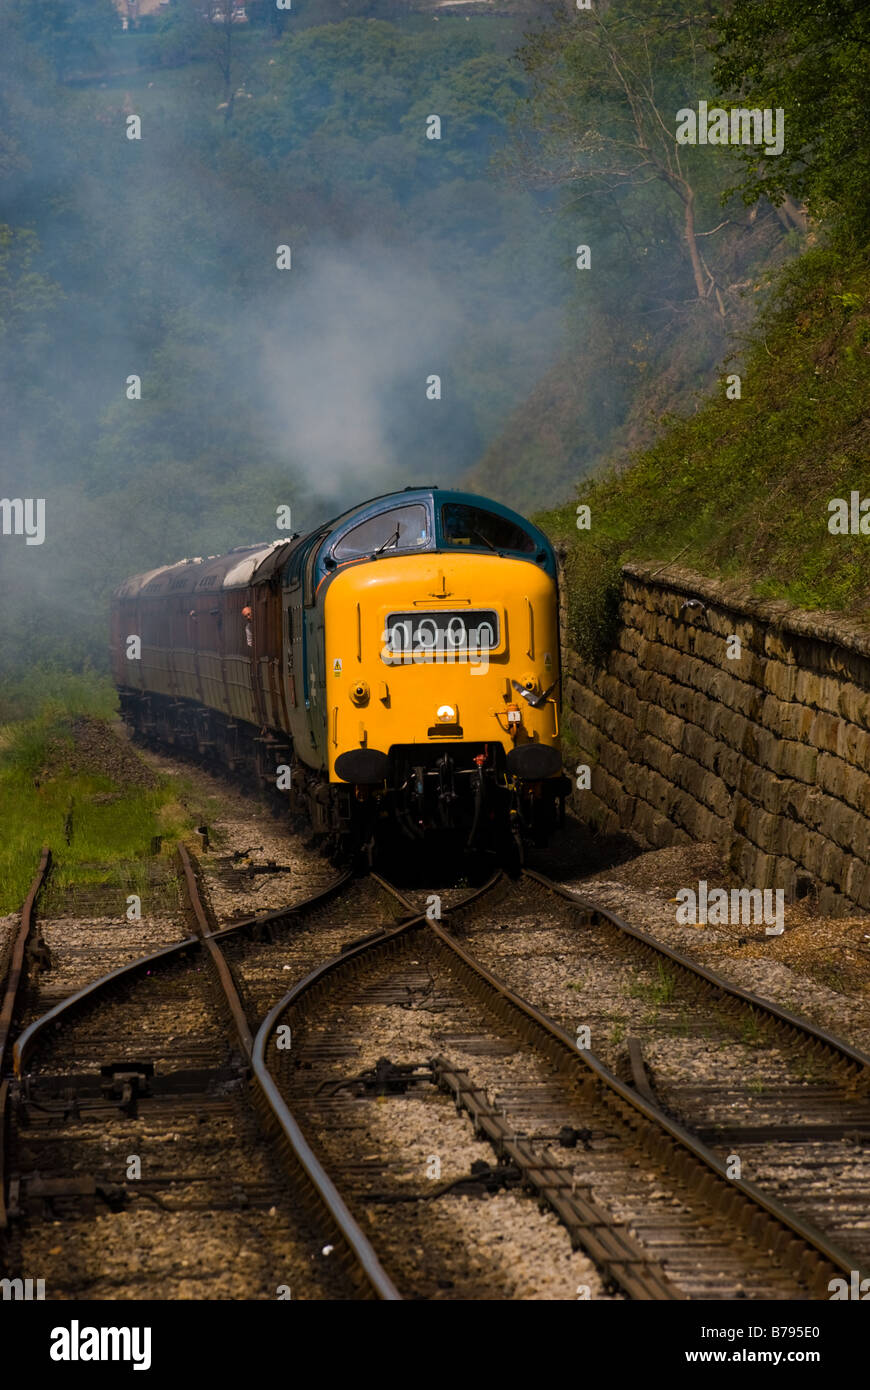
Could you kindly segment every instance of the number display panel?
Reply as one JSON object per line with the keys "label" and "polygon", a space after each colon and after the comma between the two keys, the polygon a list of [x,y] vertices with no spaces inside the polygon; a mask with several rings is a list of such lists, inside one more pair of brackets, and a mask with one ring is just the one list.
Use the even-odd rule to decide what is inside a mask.
{"label": "number display panel", "polygon": [[384,639],[386,657],[400,660],[431,652],[453,656],[457,660],[496,650],[500,642],[500,625],[498,613],[494,610],[444,610],[435,611],[393,612],[386,616]]}

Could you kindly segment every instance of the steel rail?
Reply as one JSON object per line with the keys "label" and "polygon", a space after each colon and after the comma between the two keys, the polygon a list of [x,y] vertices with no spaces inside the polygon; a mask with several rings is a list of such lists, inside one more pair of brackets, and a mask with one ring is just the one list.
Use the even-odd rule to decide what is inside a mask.
{"label": "steel rail", "polygon": [[[246,1060],[252,1072],[253,1101],[266,1127],[277,1132],[295,1167],[304,1174],[308,1186],[317,1193],[335,1239],[342,1248],[347,1263],[357,1268],[355,1282],[376,1298],[396,1301],[400,1296],[379,1263],[375,1252],[313,1155],[297,1123],[276,1090],[270,1076],[261,1076],[253,1054],[253,1038],[231,971],[217,941],[263,925],[281,923],[313,911],[329,901],[352,879],[349,873],[298,904],[262,915],[243,919],[212,931],[197,879],[196,864],[184,846],[178,846],[188,908],[196,924],[196,934],[129,963],[97,979],[59,1003],[28,1026],[14,1042],[15,1074],[21,1077],[25,1063],[45,1030],[60,1019],[70,1017],[82,1003],[91,1002],[123,981],[181,959],[188,950],[206,950],[212,960]],[[0,1105],[5,1107],[7,1088],[5,1082],[0,1094]]]}
{"label": "steel rail", "polygon": [[433,1077],[441,1089],[452,1095],[458,1109],[464,1109],[470,1116],[476,1133],[484,1133],[501,1158],[513,1164],[521,1174],[526,1185],[551,1208],[568,1231],[573,1249],[584,1248],[592,1259],[615,1278],[632,1299],[661,1301],[685,1299],[686,1295],[668,1278],[660,1262],[646,1253],[624,1223],[618,1221],[594,1199],[591,1186],[586,1182],[578,1189],[572,1173],[547,1149],[516,1134],[498,1114],[486,1093],[472,1084],[466,1071],[455,1069],[445,1058],[437,1057],[432,1059]]}
{"label": "steel rail", "polygon": [[15,1075],[21,1077],[25,1063],[43,1030],[58,1019],[67,1011],[71,1012],[103,991],[108,991],[125,977],[134,978],[138,973],[169,964],[173,956],[182,956],[186,951],[206,944],[205,935],[217,941],[266,924],[280,923],[316,910],[346,885],[352,875],[346,874],[323,889],[294,905],[236,921],[202,935],[194,934],[133,960],[94,980],[56,1004],[53,1008],[30,1023],[15,1040],[12,1051]]}
{"label": "steel rail", "polygon": [[[373,948],[394,940],[412,928],[426,924],[426,916],[418,914],[412,903],[377,874],[371,873],[369,877],[402,903],[413,914],[410,918],[375,938],[368,936],[310,972],[293,986],[273,1007],[261,1023],[254,1040],[252,1059],[253,1072],[273,1112],[280,1115],[285,1132],[290,1132],[294,1152],[320,1202],[347,1233],[346,1240],[353,1236],[353,1247],[365,1242],[365,1263],[360,1259],[369,1279],[382,1299],[393,1301],[402,1297],[382,1267],[368,1240],[362,1233],[339,1191],[314,1153],[283,1097],[268,1065],[266,1052],[271,1035],[278,1021],[294,1001],[332,973],[347,968],[348,962],[358,958]],[[501,876],[497,875],[470,897],[476,898],[491,889]]]}
{"label": "steel rail", "polygon": [[253,1037],[232,973],[224,955],[213,939],[193,864],[185,846],[179,842],[178,855],[185,882],[188,900],[195,920],[197,936],[201,939],[210,956],[225,996],[246,1062],[250,1065]]}
{"label": "steel rail", "polygon": [[7,1047],[24,973],[25,953],[34,919],[36,901],[51,866],[51,849],[44,845],[37,873],[32,882],[22,910],[20,926],[13,946],[0,1017],[0,1077],[4,1073]]}
{"label": "steel rail", "polygon": [[[255,1053],[266,1065],[265,1056],[271,1033],[281,1017],[307,994],[316,999],[331,976],[348,974],[353,962],[369,954],[376,956],[391,949],[404,937],[432,928],[441,942],[452,950],[454,943],[423,913],[418,912],[375,940],[368,936],[337,956],[317,967],[295,985],[273,1008],[260,1027],[255,1042]],[[571,1234],[592,1258],[610,1255],[602,1262],[607,1271],[629,1296],[651,1299],[674,1298],[675,1292],[653,1260],[637,1259],[636,1253],[617,1239],[611,1241],[609,1251],[601,1241],[600,1226],[593,1223],[581,1224],[578,1218],[569,1227]],[[503,875],[496,873],[487,883],[464,898],[460,906],[472,905],[489,895],[502,881]],[[547,1201],[562,1221],[567,1208],[550,1182]],[[413,906],[399,890],[378,875],[369,875],[405,906]],[[524,1154],[526,1175],[534,1160]],[[614,1236],[618,1224],[612,1221]]]}
{"label": "steel rail", "polygon": [[298,916],[304,916],[327,904],[340,894],[354,879],[353,873],[349,870],[342,873],[323,888],[298,903],[237,919],[223,925],[218,925],[210,929],[209,933],[216,940],[221,940],[226,936],[247,931],[259,931],[283,924]]}
{"label": "steel rail", "polygon": [[[386,1301],[397,1301],[401,1297],[381,1265],[371,1245],[308,1144],[296,1120],[284,1101],[267,1068],[261,1053],[255,1051],[254,1041],[231,970],[210,929],[193,864],[185,847],[181,843],[178,851],[190,902],[197,924],[198,934],[211,956],[227,1001],[246,1060],[251,1069],[253,1081],[281,1132],[283,1141],[289,1147],[294,1161],[326,1210],[329,1220],[375,1296]],[[270,915],[272,920],[288,916],[284,913]],[[243,924],[235,923],[236,932]]]}
{"label": "steel rail", "polygon": [[266,1041],[278,1016],[284,1011],[283,999],[268,1014],[254,1039],[251,1062],[253,1075],[270,1110],[277,1120],[308,1183],[355,1258],[373,1292],[383,1301],[401,1301],[401,1295],[381,1264],[371,1244],[354,1218],[334,1183],[314,1153],[282,1095],[266,1063],[265,1054]]}
{"label": "steel rail", "polygon": [[[722,1210],[732,1215],[726,1204],[739,1194],[780,1228],[773,1237],[772,1248],[778,1253],[787,1253],[788,1238],[812,1250],[839,1271],[850,1274],[857,1262],[822,1231],[746,1180],[728,1177],[725,1164],[696,1136],[669,1117],[654,1100],[650,1100],[622,1082],[590,1051],[578,1049],[575,1039],[555,1021],[517,993],[466,950],[440,923],[421,917],[432,933],[462,963],[470,982],[483,982],[492,995],[537,1029],[548,1046],[552,1059],[569,1065],[587,1085],[592,1079],[603,1093],[609,1091],[651,1128],[647,1145],[654,1155],[662,1150],[663,1134],[683,1152],[681,1170],[686,1179],[710,1201],[715,1190],[721,1187]],[[444,911],[447,920],[472,908],[481,893]],[[501,874],[485,886],[488,893],[499,882]],[[805,1257],[807,1251],[791,1250],[792,1258]],[[404,902],[405,898],[397,889],[394,894]],[[394,936],[415,923],[398,929]]]}
{"label": "steel rail", "polygon": [[736,985],[717,972],[697,962],[632,926],[618,915],[587,900],[536,871],[525,868],[524,876],[538,883],[553,894],[566,900],[577,910],[611,925],[628,938],[635,940],[648,951],[666,959],[693,978],[702,980],[712,988],[750,1008],[770,1017],[779,1025],[795,1033],[804,1035],[848,1065],[854,1077],[870,1081],[870,1056],[815,1024],[772,1001]]}
{"label": "steel rail", "polygon": [[37,899],[51,866],[51,849],[44,845],[37,873],[32,882],[22,910],[21,921],[13,947],[0,1016],[0,1230],[7,1229],[5,1154],[6,1150],[9,1084],[4,1074],[7,1047],[24,973],[25,953],[34,919]]}

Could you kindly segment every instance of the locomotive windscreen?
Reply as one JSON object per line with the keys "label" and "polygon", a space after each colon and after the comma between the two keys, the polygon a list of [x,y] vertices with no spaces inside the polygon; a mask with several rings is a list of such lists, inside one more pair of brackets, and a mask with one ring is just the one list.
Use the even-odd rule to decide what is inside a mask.
{"label": "locomotive windscreen", "polygon": [[349,531],[338,541],[333,550],[333,557],[339,561],[384,551],[415,548],[426,544],[428,537],[428,519],[426,507],[418,504],[412,504],[404,507],[394,508],[363,521]]}
{"label": "locomotive windscreen", "polygon": [[442,532],[446,543],[453,545],[469,545],[473,543],[481,543],[494,550],[530,553],[536,549],[536,543],[532,536],[510,519],[484,509],[464,504],[450,502],[442,507],[441,520]]}

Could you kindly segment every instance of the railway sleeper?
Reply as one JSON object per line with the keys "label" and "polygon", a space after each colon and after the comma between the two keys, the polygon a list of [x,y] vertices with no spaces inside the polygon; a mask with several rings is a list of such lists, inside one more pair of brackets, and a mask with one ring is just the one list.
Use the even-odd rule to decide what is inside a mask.
{"label": "railway sleeper", "polygon": [[95,1216],[97,1200],[101,1200],[112,1211],[120,1211],[125,1204],[127,1195],[124,1187],[96,1180],[91,1174],[58,1178],[45,1178],[37,1174],[9,1178],[8,1219],[26,1222],[91,1217]]}
{"label": "railway sleeper", "polygon": [[593,1201],[586,1186],[578,1193],[573,1171],[564,1167],[548,1150],[540,1150],[527,1139],[520,1139],[498,1114],[486,1094],[471,1083],[468,1073],[452,1068],[446,1058],[434,1058],[431,1064],[434,1077],[441,1088],[454,1097],[458,1109],[468,1111],[477,1133],[485,1134],[500,1156],[508,1158],[522,1173],[524,1184],[537,1194],[541,1209],[551,1209],[567,1229],[574,1249],[582,1248],[599,1266],[608,1278],[634,1299],[679,1299],[684,1297],[668,1278],[663,1268],[646,1254],[623,1222],[614,1220],[608,1212]]}

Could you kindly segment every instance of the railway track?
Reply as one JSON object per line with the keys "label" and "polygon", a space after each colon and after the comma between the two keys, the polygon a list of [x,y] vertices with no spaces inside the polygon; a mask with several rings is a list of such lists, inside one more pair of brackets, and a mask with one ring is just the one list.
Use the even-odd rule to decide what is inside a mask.
{"label": "railway track", "polygon": [[[718,1156],[639,1091],[621,1081],[588,1050],[578,1051],[575,1037],[525,1001],[470,954],[453,932],[470,918],[490,911],[507,887],[501,880],[449,909],[446,927],[420,913],[387,932],[363,941],[300,981],[268,1015],[255,1038],[254,1056],[271,1071],[285,1100],[309,1133],[367,1228],[395,1285],[412,1296],[433,1298],[447,1268],[456,1296],[469,1296],[460,1262],[443,1256],[462,1245],[461,1223],[447,1229],[431,1217],[438,1207],[420,1174],[415,1189],[396,1154],[402,1135],[378,1118],[377,1100],[418,1097],[437,1085],[467,1111],[502,1161],[492,1178],[523,1182],[547,1203],[602,1271],[607,1284],[634,1298],[828,1297],[828,1281],[853,1267],[851,1258],[807,1220],[743,1179],[731,1179]],[[394,1055],[375,1057],[392,1030]],[[413,1110],[406,1104],[408,1129],[413,1130]],[[395,890],[410,915],[415,906]]]}
{"label": "railway track", "polygon": [[[183,1225],[218,1218],[220,1234],[199,1230],[189,1249],[206,1249],[205,1264],[180,1272],[148,1258],[141,1275],[113,1271],[96,1296],[221,1296],[219,1261],[241,1212],[247,1218],[251,1263],[272,1277],[244,1296],[274,1297],[275,1269],[295,1267],[281,1284],[303,1297],[516,1297],[512,1266],[541,1243],[540,1219],[520,1190],[529,1191],[566,1230],[581,1262],[571,1273],[594,1298],[826,1298],[828,1282],[864,1258],[860,1241],[845,1248],[799,1201],[781,1205],[774,1188],[725,1175],[735,1130],[715,1126],[728,1106],[711,1079],[694,1111],[691,1081],[678,1097],[652,1048],[653,1024],[634,1027],[622,1051],[583,997],[566,1010],[547,997],[545,1014],[517,995],[528,987],[526,935],[539,963],[584,961],[597,980],[637,952],[661,990],[664,961],[687,996],[698,999],[710,1034],[712,999],[722,1011],[722,1039],[739,1037],[743,1015],[781,1031],[781,1051],[807,1049],[812,1065],[812,1136],[791,1137],[785,1118],[799,1097],[787,1087],[778,1132],[743,1123],[736,1141],[743,1162],[753,1144],[834,1143],[824,1084],[847,1108],[835,1142],[865,1132],[867,1059],[837,1039],[746,993],[533,873],[452,899],[441,923],[380,877],[338,879],[300,903],[219,925],[194,862],[182,853],[182,873],[192,935],[87,986],[31,1023],[15,1041],[16,1081],[4,1076],[2,1099],[6,1114],[5,1191],[10,1199],[5,1263],[23,1259],[21,1233],[61,1214],[81,1228],[81,1257],[50,1296],[72,1296],[92,1286],[88,1237],[97,1225],[130,1216],[135,1250],[149,1248],[146,1213],[166,1224],[167,1245],[184,1249]],[[153,1160],[146,1178],[119,1174],[119,1150],[135,1157],[134,1133]],[[605,1045],[578,1050],[574,1032],[580,1016]],[[518,1234],[500,1249],[505,1225]],[[289,973],[294,986],[275,1004]],[[253,1124],[248,1089],[261,1121]]]}
{"label": "railway track", "polygon": [[[275,1112],[268,1089],[249,1077],[251,1029],[223,951],[207,930],[208,920],[191,860],[181,851],[181,864],[193,934],[90,983],[30,1023],[14,1041],[14,1077],[4,1076],[4,1266],[14,1273],[33,1266],[47,1273],[48,1297],[393,1297],[395,1292],[291,1121]],[[294,908],[268,915],[262,931],[321,907],[331,889]],[[253,918],[227,927],[222,936],[261,929]],[[264,1146],[257,1109],[276,1142]],[[64,1225],[62,1244],[56,1245],[58,1220]],[[318,1182],[333,1200],[322,1202]]]}
{"label": "railway track", "polygon": [[775,1200],[787,1193],[788,1208],[822,1231],[857,1264],[870,1265],[870,1227],[866,1196],[870,1183],[870,1056],[774,1003],[734,986],[724,977],[661,944],[612,913],[591,905],[543,876],[528,870],[517,884],[502,883],[493,898],[451,915],[451,923],[475,957],[533,1000],[572,1035],[587,1027],[590,1051],[636,1091],[712,1149],[723,1163],[738,1158],[742,1174]]}

